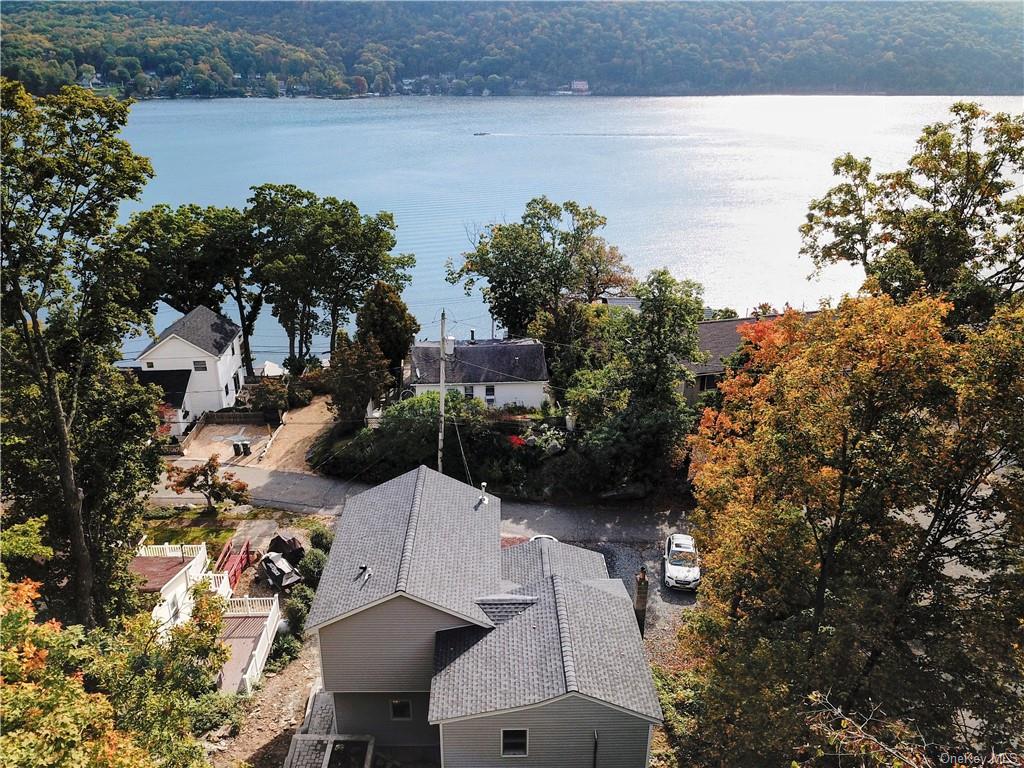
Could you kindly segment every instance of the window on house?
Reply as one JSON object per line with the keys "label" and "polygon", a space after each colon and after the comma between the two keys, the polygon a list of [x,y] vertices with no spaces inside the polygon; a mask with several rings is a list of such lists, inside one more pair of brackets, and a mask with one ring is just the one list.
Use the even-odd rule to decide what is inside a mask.
{"label": "window on house", "polygon": [[230,346],[231,356],[234,356],[235,354],[235,346],[233,341]]}
{"label": "window on house", "polygon": [[719,376],[712,374],[708,375],[701,375],[698,379],[698,388],[700,392],[716,389]]}
{"label": "window on house", "polygon": [[524,757],[528,755],[528,729],[503,729],[501,733],[501,757]]}
{"label": "window on house", "polygon": [[193,367],[194,371],[207,371],[207,365],[206,361],[201,360],[193,361]]}
{"label": "window on house", "polygon": [[229,394],[229,384],[225,384],[224,391],[225,396],[228,396]]}
{"label": "window on house", "polygon": [[240,388],[240,384],[238,372],[233,375],[232,381],[235,392],[238,392]]}
{"label": "window on house", "polygon": [[151,369],[154,368],[154,363],[152,362],[146,362],[146,367],[147,369]]}
{"label": "window on house", "polygon": [[463,387],[465,399],[469,400],[473,399],[474,395],[474,387],[471,385],[467,385]]}
{"label": "window on house", "polygon": [[492,398],[495,396],[495,387],[492,385],[487,385],[485,388],[485,396]]}
{"label": "window on house", "polygon": [[390,701],[391,720],[411,720],[411,701],[400,699]]}

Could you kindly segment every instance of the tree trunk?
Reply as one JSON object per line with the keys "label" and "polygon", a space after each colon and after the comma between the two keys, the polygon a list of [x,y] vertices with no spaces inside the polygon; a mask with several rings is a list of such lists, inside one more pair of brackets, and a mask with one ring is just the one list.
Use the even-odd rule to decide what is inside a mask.
{"label": "tree trunk", "polygon": [[93,592],[94,575],[92,561],[86,538],[82,512],[84,495],[81,489],[77,486],[68,429],[54,371],[47,366],[47,394],[50,401],[54,425],[57,431],[58,453],[57,457],[58,471],[61,484],[64,510],[70,533],[70,543],[75,575],[73,588],[76,596],[76,609],[79,620],[87,629],[96,626]]}
{"label": "tree trunk", "polygon": [[243,290],[239,281],[235,280],[232,290],[232,294],[236,302],[242,334],[242,341],[241,348],[244,365],[248,376],[254,376],[253,357],[250,340],[252,335],[254,318],[247,312],[243,296]]}

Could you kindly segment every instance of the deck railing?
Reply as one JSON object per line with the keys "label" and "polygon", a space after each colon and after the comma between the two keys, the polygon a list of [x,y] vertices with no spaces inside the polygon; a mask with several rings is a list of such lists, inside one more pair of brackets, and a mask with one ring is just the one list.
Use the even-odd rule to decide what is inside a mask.
{"label": "deck railing", "polygon": [[242,679],[242,685],[246,695],[250,694],[260,677],[271,649],[275,636],[280,617],[277,598],[244,598],[242,599],[269,601],[271,606],[259,640],[251,655]]}
{"label": "deck railing", "polygon": [[207,573],[204,577],[210,579],[210,587],[211,591],[225,598],[231,599],[232,591],[229,575],[225,573]]}
{"label": "deck railing", "polygon": [[245,596],[228,599],[228,606],[225,612],[224,616],[267,615],[279,613],[277,597],[270,597],[262,598]]}
{"label": "deck railing", "polygon": [[137,552],[137,556],[150,557],[177,557],[190,559],[200,557],[205,561],[207,557],[206,543],[195,545],[157,544],[153,545],[141,545]]}

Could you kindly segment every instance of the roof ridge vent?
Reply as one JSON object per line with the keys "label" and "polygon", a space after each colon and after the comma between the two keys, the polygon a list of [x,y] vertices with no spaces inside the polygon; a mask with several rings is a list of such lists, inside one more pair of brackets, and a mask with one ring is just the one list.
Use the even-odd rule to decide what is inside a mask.
{"label": "roof ridge vent", "polygon": [[542,574],[544,578],[551,576],[552,572],[549,553],[548,549],[549,541],[548,539],[539,539],[541,558]]}
{"label": "roof ridge vent", "polygon": [[418,470],[415,489],[410,509],[405,540],[403,546],[396,585],[396,591],[406,591],[411,567],[412,557],[421,500],[427,472],[425,467],[421,465]]}
{"label": "roof ridge vent", "polygon": [[565,602],[566,598],[561,581],[560,576],[551,576],[552,582],[563,665],[566,691],[571,692],[579,692],[576,671],[568,612]]}

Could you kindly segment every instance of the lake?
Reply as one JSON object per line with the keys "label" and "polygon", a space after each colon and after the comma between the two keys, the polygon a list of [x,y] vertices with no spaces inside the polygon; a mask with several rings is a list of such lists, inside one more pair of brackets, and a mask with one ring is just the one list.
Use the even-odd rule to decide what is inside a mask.
{"label": "lake", "polygon": [[[808,281],[813,265],[799,257],[799,227],[810,201],[832,186],[831,160],[844,152],[873,157],[876,169],[889,170],[904,164],[923,125],[943,118],[955,97],[741,96],[666,98],[476,98],[412,97],[347,100],[282,99],[149,101],[136,104],[124,134],[136,151],[151,158],[156,173],[140,203],[125,207],[125,212],[159,203],[244,206],[250,186],[268,182],[288,183],[355,202],[365,214],[387,209],[396,215],[398,251],[415,253],[417,262],[405,299],[423,327],[419,335],[437,338],[440,309],[445,306],[455,336],[490,335],[490,317],[478,294],[470,297],[444,280],[445,262],[470,248],[474,235],[491,222],[518,219],[528,199],[540,195],[592,205],[609,220],[603,235],[624,252],[638,277],[659,266],[703,284],[708,306],[731,306],[742,314],[761,302],[810,308],[858,288],[863,277],[857,269],[842,265]],[[257,360],[281,360],[286,353],[285,336],[267,311],[258,325],[254,348]],[[991,110],[1021,111],[1019,97],[977,98]],[[158,330],[174,319],[176,313],[163,306],[157,318]],[[124,350],[130,358],[147,343],[132,339]],[[313,350],[326,350],[326,339],[320,339]]]}

